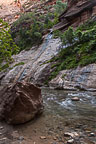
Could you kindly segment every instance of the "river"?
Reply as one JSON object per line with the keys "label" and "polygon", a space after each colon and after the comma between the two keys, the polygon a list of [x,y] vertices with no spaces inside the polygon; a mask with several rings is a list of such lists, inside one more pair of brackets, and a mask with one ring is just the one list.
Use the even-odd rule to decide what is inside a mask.
{"label": "river", "polygon": [[[28,144],[64,144],[68,143],[68,141],[73,140],[73,144],[96,144],[96,94],[91,92],[87,92],[81,91],[83,92],[77,91],[78,92],[72,91],[56,90],[52,90],[48,88],[43,88],[42,90],[42,94],[44,102],[44,108],[45,106],[44,112],[40,117],[24,125],[20,125],[15,127],[15,128],[24,139],[21,140],[21,143]],[[63,135],[67,132],[68,132],[72,134],[74,133],[77,135],[72,137],[71,136],[67,136]],[[73,96],[74,97],[78,97],[79,101],[72,101]]]}
{"label": "river", "polygon": [[[4,123],[0,123],[0,144],[50,144],[66,144],[71,141],[72,144],[96,144],[96,93],[89,92],[85,91],[72,91],[56,90],[52,90],[48,88],[42,88],[42,93],[44,104],[44,111],[42,115],[37,117],[37,118],[23,125],[11,126]],[[71,100],[75,97],[79,98],[78,99],[78,101],[75,101]],[[66,136],[66,133],[70,134]]]}

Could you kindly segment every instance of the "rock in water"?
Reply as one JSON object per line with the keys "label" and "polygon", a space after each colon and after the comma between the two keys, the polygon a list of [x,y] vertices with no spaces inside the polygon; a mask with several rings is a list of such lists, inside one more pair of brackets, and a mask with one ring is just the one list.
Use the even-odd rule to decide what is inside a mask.
{"label": "rock in water", "polygon": [[4,120],[11,124],[19,124],[27,122],[34,118],[36,115],[42,113],[43,107],[43,102],[41,94],[41,89],[37,87],[30,83],[22,82],[18,82],[13,86],[8,86],[0,91],[0,119],[3,120]]}

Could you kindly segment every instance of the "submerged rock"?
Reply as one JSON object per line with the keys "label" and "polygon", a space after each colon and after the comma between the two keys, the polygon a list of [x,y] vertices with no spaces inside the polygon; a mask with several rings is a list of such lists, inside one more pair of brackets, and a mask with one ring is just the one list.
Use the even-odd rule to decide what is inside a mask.
{"label": "submerged rock", "polygon": [[19,124],[27,122],[34,118],[36,115],[41,113],[43,109],[43,103],[41,93],[41,89],[37,87],[30,83],[21,82],[17,82],[14,86],[11,86],[3,88],[0,92],[0,119],[3,120],[4,120],[11,124]]}

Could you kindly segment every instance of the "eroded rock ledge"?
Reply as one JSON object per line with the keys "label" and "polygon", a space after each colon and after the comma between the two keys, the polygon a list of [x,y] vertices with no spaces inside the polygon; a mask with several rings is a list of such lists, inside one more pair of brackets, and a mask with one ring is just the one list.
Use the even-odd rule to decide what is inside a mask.
{"label": "eroded rock ledge", "polygon": [[66,70],[60,71],[56,78],[54,78],[54,79],[50,81],[49,85],[51,88],[58,89],[73,90],[79,90],[77,89],[81,90],[96,91],[96,64],[92,64],[88,65],[84,67],[80,68],[82,67],[75,68],[77,69]]}

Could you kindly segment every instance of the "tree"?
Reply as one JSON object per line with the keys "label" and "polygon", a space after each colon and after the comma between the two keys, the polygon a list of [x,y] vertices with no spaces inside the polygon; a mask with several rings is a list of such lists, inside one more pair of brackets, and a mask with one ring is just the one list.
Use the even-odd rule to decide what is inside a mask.
{"label": "tree", "polygon": [[0,21],[0,71],[5,68],[9,66],[9,64],[12,60],[11,56],[13,55],[11,54],[16,54],[18,52],[18,48],[13,41],[13,40],[10,34],[10,28],[7,23],[2,20],[1,18]]}

